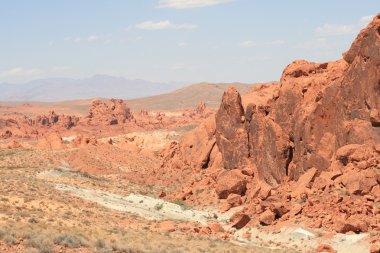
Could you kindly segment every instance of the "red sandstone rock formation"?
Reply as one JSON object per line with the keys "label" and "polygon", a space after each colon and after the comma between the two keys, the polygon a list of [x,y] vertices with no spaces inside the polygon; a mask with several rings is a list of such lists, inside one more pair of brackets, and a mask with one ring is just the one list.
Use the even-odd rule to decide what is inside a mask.
{"label": "red sandstone rock formation", "polygon": [[222,154],[224,169],[234,169],[243,167],[248,159],[248,135],[244,125],[245,121],[244,110],[241,101],[240,95],[235,88],[230,87],[223,96],[222,103],[216,115],[216,138],[218,147]]}
{"label": "red sandstone rock formation", "polygon": [[103,125],[111,125],[122,124],[133,119],[133,115],[132,114],[124,101],[120,99],[112,99],[106,102],[98,100],[93,101],[87,117],[89,124],[96,125],[98,124]]}
{"label": "red sandstone rock formation", "polygon": [[199,170],[203,168],[219,167],[221,162],[221,156],[216,144],[215,133],[215,119],[212,116],[204,121],[201,125],[186,135],[180,144],[176,142],[171,143],[170,147],[162,152],[164,162],[161,167],[165,168],[170,167],[174,169],[180,169],[186,167],[195,168],[193,169]]}
{"label": "red sandstone rock formation", "polygon": [[33,125],[50,127],[53,126],[58,126],[62,127],[66,129],[69,129],[78,124],[80,119],[79,117],[67,115],[58,115],[53,111],[52,111],[47,115],[41,115],[37,116]]}
{"label": "red sandstone rock formation", "polygon": [[54,128],[54,131],[68,130],[73,127],[78,125],[80,118],[75,116],[67,115],[57,115],[53,110],[47,115],[39,115],[34,119],[24,115],[16,114],[12,114],[3,116],[0,120],[0,139],[10,139],[8,138],[19,139],[37,137],[41,133],[45,132],[47,129]]}
{"label": "red sandstone rock formation", "polygon": [[29,118],[25,116],[21,115],[18,115],[13,114],[4,116],[0,119],[0,139],[21,138],[29,138],[38,134],[38,132],[35,128],[34,126],[34,122]]}
{"label": "red sandstone rock formation", "polygon": [[70,143],[72,147],[81,147],[90,145],[93,146],[97,145],[97,141],[96,137],[85,137],[82,135],[77,135],[74,140]]}
{"label": "red sandstone rock formation", "polygon": [[195,113],[200,115],[205,114],[207,109],[206,110],[206,105],[203,101],[201,102],[197,105],[195,109]]}
{"label": "red sandstone rock formation", "polygon": [[[222,103],[214,121],[209,120],[189,135],[182,143],[173,145],[166,152],[163,167],[171,167],[175,164],[179,168],[185,164],[194,169],[210,169],[213,165],[212,161],[220,157],[222,161],[216,164],[226,170],[219,176],[211,177],[218,196],[223,199],[228,198],[230,194],[239,194],[244,196],[243,213],[255,220],[266,225],[298,218],[314,227],[323,227],[340,232],[363,232],[380,228],[380,208],[371,204],[380,200],[380,119],[380,14],[378,14],[368,26],[362,30],[342,59],[336,62],[316,63],[304,61],[295,61],[285,68],[279,85],[260,86],[242,97],[234,88],[230,88],[223,96]],[[201,154],[208,154],[206,164],[197,162]],[[235,173],[227,178],[218,180],[224,173]],[[213,129],[205,135],[204,129]],[[216,144],[206,145],[215,140]],[[191,188],[186,192],[192,192]],[[194,148],[195,152],[188,147]]]}
{"label": "red sandstone rock formation", "polygon": [[42,135],[39,139],[37,146],[38,149],[51,149],[49,150],[57,149],[61,149],[65,148],[65,145],[61,137],[58,132],[54,132],[56,133],[46,134],[48,135]]}

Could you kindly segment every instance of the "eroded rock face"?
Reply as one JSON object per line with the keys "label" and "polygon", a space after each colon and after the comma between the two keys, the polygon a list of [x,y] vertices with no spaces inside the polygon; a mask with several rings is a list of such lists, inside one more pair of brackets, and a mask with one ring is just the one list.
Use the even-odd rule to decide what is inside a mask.
{"label": "eroded rock face", "polygon": [[272,119],[268,117],[268,108],[261,107],[257,108],[254,104],[249,104],[246,113],[247,122],[246,123],[246,130],[249,137],[249,152],[250,162],[254,164],[258,170],[257,173],[258,178],[272,185],[278,185],[287,174],[287,168],[291,160],[293,150],[283,129]]}
{"label": "eroded rock face", "polygon": [[256,105],[254,100],[244,102],[249,105],[244,109],[239,94],[231,88],[224,94],[221,106],[216,117],[217,130],[216,135],[217,144],[222,154],[224,169],[240,168],[247,163],[247,159],[257,167],[259,180],[263,180],[270,185],[276,185],[287,179],[296,180],[307,171],[314,167],[319,171],[328,169],[338,149],[345,145],[353,143],[362,144],[366,143],[375,144],[380,142],[380,130],[377,126],[379,120],[380,98],[380,36],[377,29],[380,24],[379,18],[375,17],[373,22],[362,31],[342,60],[324,63],[315,63],[304,61],[295,61],[286,67],[283,73],[278,94],[273,94],[273,99],[268,101],[266,105]]}
{"label": "eroded rock face", "polygon": [[231,87],[224,93],[221,105],[216,115],[216,139],[218,147],[223,157],[223,164],[225,169],[235,169],[244,165],[248,156],[248,136],[244,126],[245,121],[244,110],[241,101],[240,95],[235,88]]}

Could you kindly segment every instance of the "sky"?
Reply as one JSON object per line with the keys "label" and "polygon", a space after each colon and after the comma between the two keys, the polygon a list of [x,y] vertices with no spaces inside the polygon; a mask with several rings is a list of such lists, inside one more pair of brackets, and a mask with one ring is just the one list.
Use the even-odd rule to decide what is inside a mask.
{"label": "sky", "polygon": [[320,0],[316,1],[292,0],[135,0],[0,0],[0,82],[22,82],[42,78],[84,78],[94,75],[101,74],[161,82],[241,82],[252,83],[279,80],[286,65],[297,59],[322,62],[340,59],[343,51],[348,50],[357,33],[368,24],[372,17],[380,11],[380,0]]}

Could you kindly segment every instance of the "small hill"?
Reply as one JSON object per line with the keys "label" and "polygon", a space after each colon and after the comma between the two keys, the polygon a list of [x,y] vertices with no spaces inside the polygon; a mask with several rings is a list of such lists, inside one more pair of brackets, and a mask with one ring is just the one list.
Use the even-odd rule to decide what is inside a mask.
{"label": "small hill", "polygon": [[182,88],[170,93],[136,99],[132,99],[126,101],[129,107],[133,110],[138,110],[142,109],[149,110],[174,110],[184,108],[194,107],[201,101],[205,102],[206,106],[213,108],[217,108],[220,104],[221,98],[224,92],[230,86],[234,86],[240,93],[244,93],[254,86],[254,84],[232,83],[212,84],[214,83],[198,83],[200,84],[195,84]]}

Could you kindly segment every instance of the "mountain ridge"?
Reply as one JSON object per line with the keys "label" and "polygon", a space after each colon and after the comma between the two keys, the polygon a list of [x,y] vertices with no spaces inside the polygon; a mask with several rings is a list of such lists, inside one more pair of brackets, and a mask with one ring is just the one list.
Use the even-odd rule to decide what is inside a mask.
{"label": "mountain ridge", "polygon": [[119,77],[106,75],[95,75],[90,77],[81,79],[65,78],[54,78],[38,79],[19,84],[10,83],[6,82],[0,83],[0,88],[2,92],[0,95],[0,101],[22,101],[51,102],[82,99],[98,97],[110,98],[117,97],[124,99],[130,99],[156,95],[173,91],[187,85],[182,82],[155,82],[139,79],[128,79],[123,77]]}

